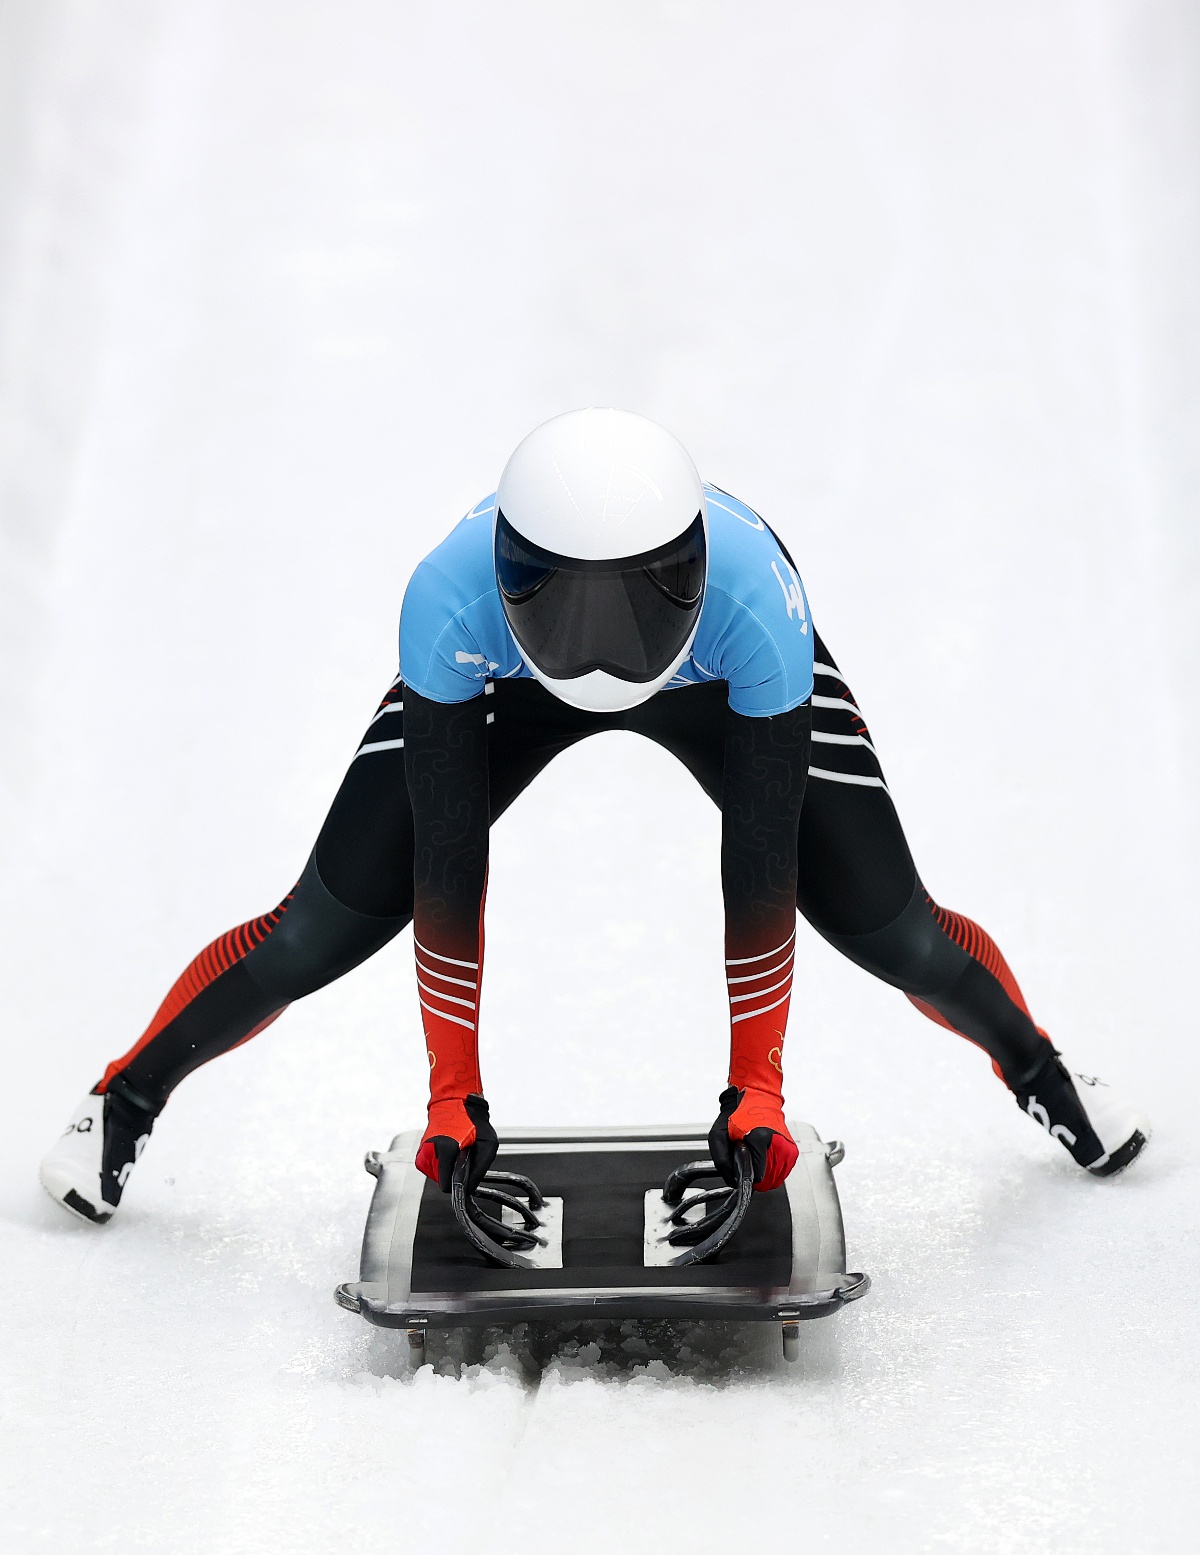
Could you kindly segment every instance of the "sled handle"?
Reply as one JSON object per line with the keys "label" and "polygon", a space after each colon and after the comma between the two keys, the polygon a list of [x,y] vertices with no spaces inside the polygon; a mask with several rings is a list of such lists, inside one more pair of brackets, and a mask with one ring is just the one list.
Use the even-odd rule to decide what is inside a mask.
{"label": "sled handle", "polygon": [[[754,1189],[754,1171],[749,1149],[743,1140],[734,1146],[734,1158],[737,1175],[737,1185],[728,1191],[728,1211],[722,1218],[719,1211],[706,1218],[705,1223],[720,1219],[715,1229],[702,1241],[671,1261],[670,1267],[680,1268],[707,1262],[716,1257],[731,1240],[741,1226],[750,1205]],[[678,1233],[672,1233],[672,1242]]]}
{"label": "sled handle", "polygon": [[[475,1205],[467,1186],[471,1162],[471,1151],[460,1150],[451,1178],[451,1199],[453,1211],[460,1227],[470,1242],[492,1263],[512,1269],[527,1269],[535,1267],[518,1252],[502,1245],[496,1237],[500,1234],[524,1248],[545,1244],[543,1239],[526,1230],[506,1227]],[[494,1201],[508,1196],[495,1192],[487,1196]]]}
{"label": "sled handle", "polygon": [[668,1176],[663,1188],[663,1201],[672,1207],[679,1206],[688,1188],[695,1182],[704,1177],[717,1177],[721,1176],[711,1159],[690,1161],[674,1169]]}

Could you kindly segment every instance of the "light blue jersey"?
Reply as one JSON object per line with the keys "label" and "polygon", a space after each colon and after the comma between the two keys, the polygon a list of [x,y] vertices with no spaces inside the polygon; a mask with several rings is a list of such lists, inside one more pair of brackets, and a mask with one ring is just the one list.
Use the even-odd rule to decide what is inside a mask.
{"label": "light blue jersey", "polygon": [[[690,653],[665,689],[714,681],[727,682],[730,707],[744,716],[775,716],[806,702],[813,689],[813,636],[803,584],[770,529],[757,514],[733,497],[705,485],[708,525],[708,571],[703,605]],[[488,679],[532,678],[504,617],[493,561],[494,494],[482,501],[416,569],[405,593],[400,624],[400,671],[406,686],[441,704],[463,702],[481,694]]]}

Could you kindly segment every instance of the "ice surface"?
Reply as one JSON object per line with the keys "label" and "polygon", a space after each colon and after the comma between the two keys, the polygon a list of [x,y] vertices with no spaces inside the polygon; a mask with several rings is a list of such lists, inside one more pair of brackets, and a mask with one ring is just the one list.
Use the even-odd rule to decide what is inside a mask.
{"label": "ice surface", "polygon": [[[6,1080],[2,1151],[4,1547],[305,1555],[337,1549],[521,1550],[1180,1551],[1195,1537],[1197,1369],[1195,874],[1200,209],[1196,9],[1180,0],[717,4],[694,0],[605,0],[605,4],[10,0],[0,11],[0,578]],[[865,708],[923,876],[938,898],[990,928],[1067,1057],[1139,1092],[1158,1126],[1148,1159],[1116,1183],[1092,1183],[1014,1107],[979,1056],[802,931],[788,1070],[790,1107],[848,1145],[839,1177],[852,1263],[875,1280],[867,1301],[802,1331],[802,1362],[785,1369],[773,1334],[737,1329],[622,1328],[433,1342],[430,1366],[410,1377],[403,1342],[335,1308],[332,1287],[353,1277],[370,1186],[360,1158],[420,1118],[425,1075],[407,938],[178,1091],[109,1229],[72,1224],[36,1188],[36,1160],[106,1060],[129,1045],[180,968],[214,934],[275,904],[297,876],[344,765],[394,668],[397,606],[413,563],[494,481],[507,451],[538,420],[579,403],[617,403],[657,416],[688,442],[705,474],[765,511],[798,555],[815,615]],[[565,755],[496,829],[482,1061],[499,1121],[621,1123],[708,1115],[725,1075],[716,816],[680,768],[631,737],[610,736]]]}

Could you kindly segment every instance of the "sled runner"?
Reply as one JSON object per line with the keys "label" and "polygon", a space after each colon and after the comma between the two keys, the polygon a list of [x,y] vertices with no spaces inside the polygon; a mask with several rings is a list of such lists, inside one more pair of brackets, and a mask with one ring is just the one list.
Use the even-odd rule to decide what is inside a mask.
{"label": "sled runner", "polygon": [[487,1177],[471,1196],[460,1175],[451,1194],[444,1194],[414,1167],[420,1132],[401,1133],[385,1153],[369,1152],[364,1166],[377,1179],[362,1246],[360,1278],[337,1287],[338,1304],[377,1325],[406,1329],[415,1362],[423,1360],[426,1329],[535,1321],[658,1318],[770,1321],[781,1325],[785,1357],[799,1358],[798,1322],[831,1314],[869,1289],[867,1275],[847,1272],[841,1210],[832,1170],[844,1154],[841,1144],[823,1142],[810,1124],[789,1122],[801,1156],[783,1188],[764,1195],[725,1189],[711,1169],[705,1127],[671,1126],[628,1129],[502,1129],[499,1153]]}

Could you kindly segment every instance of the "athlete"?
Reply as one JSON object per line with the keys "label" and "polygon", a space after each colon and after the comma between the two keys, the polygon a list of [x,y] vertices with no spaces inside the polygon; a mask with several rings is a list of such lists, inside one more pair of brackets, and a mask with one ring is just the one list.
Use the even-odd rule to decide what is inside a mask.
{"label": "athlete", "polygon": [[274,910],[219,937],[188,966],[132,1048],[109,1065],[41,1166],[41,1182],[58,1202],[94,1223],[109,1220],[170,1092],[195,1068],[260,1033],[295,1000],[344,975],[413,922],[419,999],[430,1068],[428,1122],[416,1163],[447,1192],[459,1151],[469,1151],[470,1183],[478,1183],[497,1151],[477,1060],[489,827],[558,753],[599,730],[632,729],[675,754],[722,811],[721,865],[732,1058],[710,1140],[716,1164],[734,1181],[734,1144],[746,1141],[760,1191],[781,1185],[798,1156],[783,1115],[782,1058],[792,982],[796,911],[852,961],[904,992],[924,1014],[981,1047],[1019,1104],[1095,1176],[1112,1176],[1139,1155],[1150,1132],[1146,1119],[1093,1077],[1072,1075],[1033,1018],[1001,952],[979,925],[934,903],[917,874],[868,729],[836,662],[815,631],[801,579],[786,546],[754,510],[700,479],[683,446],[654,422],[617,410],[579,410],[548,421],[518,445],[498,485],[417,568],[402,602],[399,668],[351,764],[298,883]]}

